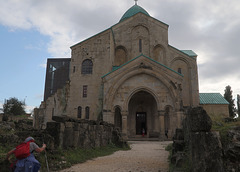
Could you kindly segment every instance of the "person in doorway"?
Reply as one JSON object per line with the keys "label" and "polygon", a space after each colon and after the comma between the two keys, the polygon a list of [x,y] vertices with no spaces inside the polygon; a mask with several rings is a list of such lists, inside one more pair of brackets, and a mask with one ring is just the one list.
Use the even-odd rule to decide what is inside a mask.
{"label": "person in doorway", "polygon": [[143,127],[142,131],[142,135],[144,138],[145,133],[145,129]]}
{"label": "person in doorway", "polygon": [[[25,147],[28,148],[29,148],[29,152],[30,154],[26,157],[22,159],[17,159],[15,166],[14,172],[38,172],[41,166],[39,162],[35,157],[33,153],[35,151],[39,153],[45,150],[46,148],[46,144],[43,144],[41,148],[33,141],[35,141],[33,137],[27,137],[24,142],[24,143],[21,144],[28,143],[29,143],[29,147]],[[16,153],[18,148],[18,146],[7,153],[7,155],[6,159],[10,161],[10,155],[15,154],[16,157]]]}
{"label": "person in doorway", "polygon": [[165,129],[165,135],[168,139],[168,129]]}

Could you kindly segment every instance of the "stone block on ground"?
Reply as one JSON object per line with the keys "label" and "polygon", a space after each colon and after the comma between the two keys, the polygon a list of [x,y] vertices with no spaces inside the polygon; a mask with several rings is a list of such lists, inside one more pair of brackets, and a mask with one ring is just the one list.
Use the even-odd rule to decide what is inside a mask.
{"label": "stone block on ground", "polygon": [[187,116],[188,123],[190,126],[190,131],[195,132],[209,132],[211,129],[212,125],[212,121],[211,119],[206,112],[202,107],[196,107],[191,109],[188,115]]}
{"label": "stone block on ground", "polygon": [[223,157],[222,150],[222,146],[220,141],[219,134],[214,132],[194,132],[196,133],[191,133],[191,146],[190,144],[191,156],[192,162],[193,172],[203,172],[201,171],[210,172],[222,172],[224,171],[223,166],[222,155]]}

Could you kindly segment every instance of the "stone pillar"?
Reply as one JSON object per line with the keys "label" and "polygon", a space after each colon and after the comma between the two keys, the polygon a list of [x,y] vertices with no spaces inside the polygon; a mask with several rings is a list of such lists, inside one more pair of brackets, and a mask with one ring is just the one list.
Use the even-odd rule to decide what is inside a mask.
{"label": "stone pillar", "polygon": [[169,114],[170,121],[168,131],[168,138],[172,138],[174,134],[175,129],[176,119],[173,112],[171,111]]}
{"label": "stone pillar", "polygon": [[128,112],[122,112],[122,135],[123,139],[127,140],[126,139],[128,138],[127,133],[127,120]]}
{"label": "stone pillar", "polygon": [[159,126],[160,128],[159,123],[158,117],[159,118],[157,113],[155,114],[154,115],[154,132],[159,133]]}
{"label": "stone pillar", "polygon": [[160,132],[159,139],[164,140],[165,136],[165,130],[164,119],[164,115],[165,111],[158,111],[159,122],[160,126],[159,128]]}
{"label": "stone pillar", "polygon": [[182,122],[184,115],[182,111],[178,111],[177,113],[176,111],[177,119],[177,128],[182,128]]}

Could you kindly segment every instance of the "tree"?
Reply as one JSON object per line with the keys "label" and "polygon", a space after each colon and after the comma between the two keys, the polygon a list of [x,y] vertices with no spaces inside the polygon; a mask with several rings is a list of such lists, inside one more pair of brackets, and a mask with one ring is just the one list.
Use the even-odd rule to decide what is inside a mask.
{"label": "tree", "polygon": [[4,114],[11,115],[21,115],[26,114],[25,109],[25,102],[23,101],[21,101],[14,97],[15,98],[11,98],[7,100],[6,99],[4,105],[3,103],[3,108]]}
{"label": "tree", "polygon": [[238,93],[237,98],[237,107],[238,109],[237,108],[238,118],[240,115],[240,95]]}
{"label": "tree", "polygon": [[225,90],[224,97],[229,103],[228,107],[229,111],[229,112],[230,117],[235,117],[236,114],[235,113],[236,109],[235,108],[234,99],[231,98],[233,97],[232,94],[231,86],[227,85],[229,86],[226,86]]}

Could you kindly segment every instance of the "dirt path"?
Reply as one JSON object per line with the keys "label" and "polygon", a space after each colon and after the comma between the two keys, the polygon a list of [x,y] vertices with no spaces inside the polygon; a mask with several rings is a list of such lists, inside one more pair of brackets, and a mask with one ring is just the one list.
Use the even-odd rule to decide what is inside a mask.
{"label": "dirt path", "polygon": [[75,165],[68,169],[63,170],[59,172],[168,172],[168,162],[167,160],[168,156],[168,152],[164,150],[166,146],[172,142],[142,141],[133,141],[129,142],[132,149],[128,151],[118,151],[111,155],[90,160],[84,163]]}

